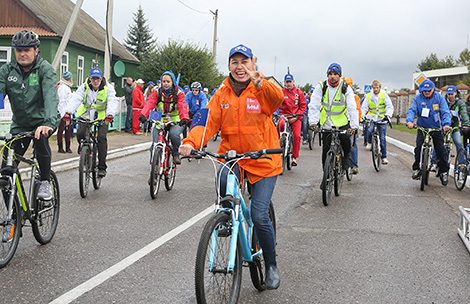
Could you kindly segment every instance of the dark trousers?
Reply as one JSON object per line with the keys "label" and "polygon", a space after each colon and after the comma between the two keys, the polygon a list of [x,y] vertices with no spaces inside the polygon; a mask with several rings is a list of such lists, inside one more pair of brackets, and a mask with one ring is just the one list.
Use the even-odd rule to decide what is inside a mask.
{"label": "dark trousers", "polygon": [[132,104],[131,105],[127,105],[127,111],[126,118],[125,131],[127,132],[131,132],[132,130],[133,113],[133,109]]}
{"label": "dark trousers", "polygon": [[[432,140],[434,148],[437,158],[437,162],[439,169],[438,174],[448,172],[449,168],[448,162],[448,154],[445,148],[444,143],[444,135],[442,131],[436,131],[431,133]],[[412,170],[419,170],[420,168],[421,151],[424,140],[424,135],[422,131],[418,129],[417,133],[416,142],[416,146],[414,150],[415,160],[412,166]]]}
{"label": "dark trousers", "polygon": [[[98,133],[97,137],[98,145],[98,169],[102,169],[106,170],[107,168],[106,161],[108,145],[107,144],[107,139],[108,125],[104,124],[98,126]],[[81,140],[85,138],[86,126],[82,124],[78,125],[77,135],[77,139],[80,144]]]}
{"label": "dark trousers", "polygon": [[[39,140],[34,139],[34,147],[37,160],[39,165],[41,176],[41,180],[50,180],[51,160],[51,151],[48,140],[48,137],[42,135]],[[23,156],[28,148],[32,138],[24,138],[18,140],[13,143],[14,147],[15,153]],[[5,160],[7,159],[8,149],[4,149],[3,158]],[[2,165],[2,169],[7,164],[3,160]],[[19,161],[16,162],[19,163]]]}
{"label": "dark trousers", "polygon": [[57,140],[58,144],[61,144],[63,142],[63,138],[65,135],[65,140],[66,142],[70,142],[71,141],[72,125],[68,125],[67,127],[65,120],[61,120],[57,133]]}
{"label": "dark trousers", "polygon": [[[350,164],[350,160],[351,144],[350,135],[348,134],[340,134],[339,137],[344,154],[342,165],[344,169],[345,169],[349,168]],[[323,132],[325,133],[322,133],[322,165],[324,165],[326,159],[327,153],[330,149],[331,143],[332,134],[327,132]]]}

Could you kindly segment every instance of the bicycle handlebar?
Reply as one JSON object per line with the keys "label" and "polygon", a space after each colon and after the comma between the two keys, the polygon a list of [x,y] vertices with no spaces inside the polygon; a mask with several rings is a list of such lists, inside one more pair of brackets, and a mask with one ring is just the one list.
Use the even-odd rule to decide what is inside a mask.
{"label": "bicycle handlebar", "polygon": [[75,117],[77,118],[73,118],[70,120],[77,123],[90,124],[103,124],[105,120],[106,119],[99,119],[91,120],[80,117]]}
{"label": "bicycle handlebar", "polygon": [[245,157],[253,159],[259,159],[262,155],[271,154],[282,154],[283,149],[279,148],[274,149],[265,149],[256,151],[252,151],[239,154],[234,150],[230,150],[223,154],[219,154],[208,151],[201,151],[193,149],[191,152],[191,156],[184,156],[181,158],[190,158],[190,157],[198,159],[208,156],[215,158],[219,158],[227,160],[231,160],[245,158]]}

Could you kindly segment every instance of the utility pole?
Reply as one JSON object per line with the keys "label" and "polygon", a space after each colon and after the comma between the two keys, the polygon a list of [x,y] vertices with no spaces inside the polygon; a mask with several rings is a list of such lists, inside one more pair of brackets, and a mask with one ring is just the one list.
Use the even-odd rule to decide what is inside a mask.
{"label": "utility pole", "polygon": [[214,30],[213,43],[213,47],[212,52],[214,65],[216,63],[216,59],[217,41],[217,31],[218,13],[218,9],[216,9],[215,12],[214,12],[210,10],[210,11],[214,16]]}
{"label": "utility pole", "polygon": [[52,64],[53,67],[56,72],[62,59],[62,56],[65,50],[75,23],[83,3],[83,0],[77,0],[73,11],[68,24],[65,31],[60,43]]}
{"label": "utility pole", "polygon": [[108,8],[107,6],[106,23],[106,36],[105,45],[104,68],[104,76],[108,82],[109,81],[110,81],[111,70],[112,48],[112,33],[113,11],[113,4],[114,0],[108,0],[107,2]]}

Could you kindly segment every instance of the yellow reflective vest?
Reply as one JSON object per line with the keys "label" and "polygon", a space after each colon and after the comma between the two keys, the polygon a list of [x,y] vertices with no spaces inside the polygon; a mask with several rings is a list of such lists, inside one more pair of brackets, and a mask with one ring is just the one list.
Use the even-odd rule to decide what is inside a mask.
{"label": "yellow reflective vest", "polygon": [[[338,89],[331,104],[329,102],[329,86],[324,82],[320,82],[322,88],[322,92],[324,92],[321,104],[320,115],[320,124],[322,127],[330,116],[333,125],[339,128],[348,124],[348,118],[346,114],[347,109],[345,92],[343,92],[343,80],[341,79],[339,84]],[[324,86],[326,86],[326,90],[325,92]]]}
{"label": "yellow reflective vest", "polygon": [[386,114],[385,95],[386,94],[382,91],[380,94],[378,104],[376,105],[372,102],[370,97],[372,93],[368,93],[367,96],[368,103],[369,107],[369,115],[374,116],[376,116],[378,112],[379,117],[384,118]]}
{"label": "yellow reflective vest", "polygon": [[[98,114],[97,119],[105,119],[106,115],[107,99],[107,94],[108,92],[107,85],[104,85],[102,89],[98,91],[97,96],[95,102],[90,105],[88,105],[86,101],[89,89],[88,79],[85,82],[85,90],[83,102],[82,104],[77,111],[76,116],[77,117],[79,117],[88,111],[92,109],[96,110]],[[92,119],[94,118],[89,118]]]}

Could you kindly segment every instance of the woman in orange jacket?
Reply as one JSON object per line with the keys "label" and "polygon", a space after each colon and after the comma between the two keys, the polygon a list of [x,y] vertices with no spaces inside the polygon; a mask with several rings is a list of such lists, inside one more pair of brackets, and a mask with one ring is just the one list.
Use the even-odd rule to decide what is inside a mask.
{"label": "woman in orange jacket", "polygon": [[[264,74],[260,71],[256,71],[255,59],[250,48],[243,45],[238,45],[230,50],[229,57],[229,76],[224,81],[222,86],[216,92],[207,106],[210,110],[206,128],[206,133],[203,138],[205,128],[201,126],[193,128],[179,149],[181,155],[190,155],[192,148],[200,149],[220,129],[221,142],[217,152],[224,153],[229,150],[235,150],[239,153],[264,149],[280,148],[278,135],[271,118],[284,99],[282,91],[273,84],[264,79]],[[252,186],[251,209],[255,230],[262,248],[266,267],[266,285],[268,289],[275,289],[279,287],[280,282],[276,259],[274,230],[268,214],[270,202],[277,178],[282,171],[281,154],[272,154],[270,159],[242,160],[238,164],[245,172]],[[227,172],[221,171],[221,189],[224,193]]]}

